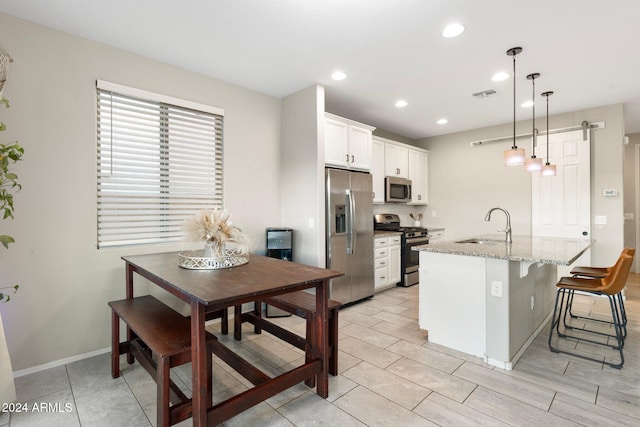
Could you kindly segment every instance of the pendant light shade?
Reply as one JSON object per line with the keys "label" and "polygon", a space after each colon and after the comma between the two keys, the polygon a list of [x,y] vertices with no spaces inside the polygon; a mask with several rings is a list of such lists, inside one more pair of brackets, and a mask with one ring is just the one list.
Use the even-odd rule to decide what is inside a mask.
{"label": "pendant light shade", "polygon": [[525,160],[525,156],[524,149],[517,148],[516,141],[516,61],[515,56],[523,51],[521,47],[515,47],[506,51],[506,54],[513,57],[513,143],[511,149],[505,150],[504,153],[504,164],[507,166],[513,166],[522,165]]}
{"label": "pendant light shade", "polygon": [[532,86],[533,90],[532,101],[532,156],[525,161],[525,170],[529,172],[533,172],[541,170],[543,166],[541,158],[537,158],[535,152],[536,147],[537,143],[537,130],[535,126],[535,79],[540,77],[540,73],[534,73],[527,75],[527,79],[532,81]]}
{"label": "pendant light shade", "polygon": [[515,166],[522,165],[525,160],[525,154],[524,149],[516,147],[512,147],[512,148],[504,151],[504,164],[507,166]]}
{"label": "pendant light shade", "polygon": [[553,91],[548,91],[541,94],[546,98],[546,127],[547,131],[546,138],[546,147],[547,151],[546,158],[546,162],[541,171],[541,176],[556,176],[557,172],[555,165],[550,164],[549,159],[549,96],[553,95]]}

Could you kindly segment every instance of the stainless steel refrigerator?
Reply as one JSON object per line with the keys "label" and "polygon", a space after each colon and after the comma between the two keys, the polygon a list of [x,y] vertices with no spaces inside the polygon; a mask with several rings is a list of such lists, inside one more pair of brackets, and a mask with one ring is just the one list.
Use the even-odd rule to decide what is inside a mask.
{"label": "stainless steel refrigerator", "polygon": [[326,252],[327,268],[343,272],[344,276],[331,280],[330,298],[345,304],[360,300],[372,296],[374,292],[373,237],[372,179],[371,174],[327,168],[325,172],[326,182],[326,229],[327,237]]}

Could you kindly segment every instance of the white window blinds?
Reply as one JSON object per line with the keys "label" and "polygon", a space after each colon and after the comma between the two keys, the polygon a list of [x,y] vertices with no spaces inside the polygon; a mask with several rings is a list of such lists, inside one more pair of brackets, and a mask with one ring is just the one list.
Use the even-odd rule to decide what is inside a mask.
{"label": "white window blinds", "polygon": [[105,82],[97,81],[97,240],[99,248],[128,245],[163,243],[179,241],[183,238],[182,226],[184,219],[201,210],[222,208],[223,198],[223,110],[170,98]]}

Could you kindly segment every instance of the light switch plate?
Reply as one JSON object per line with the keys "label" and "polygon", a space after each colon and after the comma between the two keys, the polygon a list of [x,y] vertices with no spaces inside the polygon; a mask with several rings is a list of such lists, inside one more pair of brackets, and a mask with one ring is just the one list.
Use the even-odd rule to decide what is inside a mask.
{"label": "light switch plate", "polygon": [[594,219],[594,223],[597,225],[606,225],[607,223],[607,216],[601,215],[596,215]]}
{"label": "light switch plate", "polygon": [[502,282],[500,281],[491,281],[491,296],[498,297],[502,297]]}

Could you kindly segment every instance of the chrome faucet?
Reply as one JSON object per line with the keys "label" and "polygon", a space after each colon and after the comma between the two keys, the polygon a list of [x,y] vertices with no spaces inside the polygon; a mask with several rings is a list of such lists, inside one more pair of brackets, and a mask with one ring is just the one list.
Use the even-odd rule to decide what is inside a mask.
{"label": "chrome faucet", "polygon": [[512,238],[511,234],[512,232],[511,225],[510,216],[509,212],[505,209],[498,207],[494,207],[489,210],[484,219],[486,221],[490,221],[492,212],[496,210],[499,210],[504,212],[506,216],[506,228],[503,230],[497,230],[502,232],[503,231],[506,233],[505,242],[509,244],[513,243],[512,242]]}

